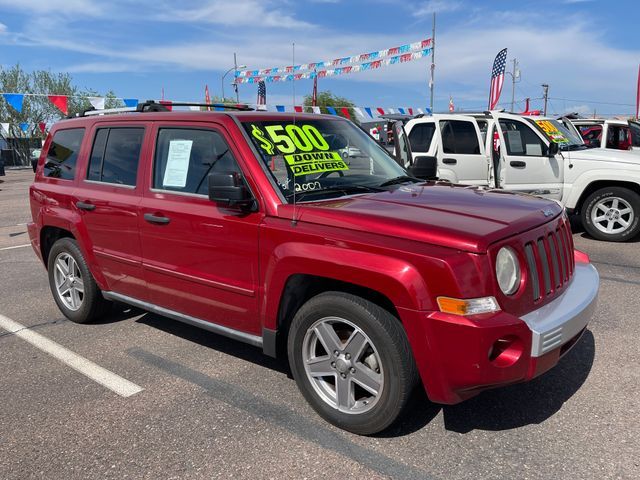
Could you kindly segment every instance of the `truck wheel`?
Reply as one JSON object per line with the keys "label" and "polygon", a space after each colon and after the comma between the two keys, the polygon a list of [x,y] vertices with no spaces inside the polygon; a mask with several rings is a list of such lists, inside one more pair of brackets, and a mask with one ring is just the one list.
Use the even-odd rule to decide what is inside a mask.
{"label": "truck wheel", "polygon": [[103,298],[101,292],[89,270],[76,241],[70,238],[62,238],[55,242],[49,253],[48,262],[48,274],[50,287],[55,301],[63,314],[70,320],[77,323],[86,323],[97,319],[108,313],[111,304]]}
{"label": "truck wheel", "polygon": [[382,308],[360,297],[340,292],[327,292],[316,296],[305,303],[296,314],[292,322],[288,338],[288,352],[291,369],[298,386],[306,399],[322,418],[338,427],[357,434],[368,435],[379,432],[391,425],[401,412],[417,382],[417,371],[405,333],[399,320]]}
{"label": "truck wheel", "polygon": [[640,229],[640,195],[629,189],[622,187],[608,187],[597,190],[586,198],[581,211],[581,217],[584,228],[590,235],[597,239],[614,242],[619,242],[632,239]]}

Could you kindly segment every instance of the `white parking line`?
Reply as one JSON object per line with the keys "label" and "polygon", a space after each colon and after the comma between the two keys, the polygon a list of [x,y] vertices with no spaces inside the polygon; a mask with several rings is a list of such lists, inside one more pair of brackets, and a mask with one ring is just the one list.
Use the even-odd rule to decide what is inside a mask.
{"label": "white parking line", "polygon": [[24,245],[20,245],[7,247],[0,248],[0,251],[7,250],[15,249],[20,248],[22,248],[30,246],[32,244],[22,244]]}
{"label": "white parking line", "polygon": [[128,397],[133,395],[143,390],[141,387],[109,371],[39,334],[30,330],[25,326],[6,317],[0,314],[0,327],[17,336],[39,349],[59,360],[68,366],[121,396]]}

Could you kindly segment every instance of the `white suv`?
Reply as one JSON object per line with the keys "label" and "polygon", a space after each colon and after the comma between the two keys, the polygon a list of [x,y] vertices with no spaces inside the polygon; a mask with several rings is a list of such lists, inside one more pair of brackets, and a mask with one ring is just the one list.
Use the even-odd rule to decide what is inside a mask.
{"label": "white suv", "polygon": [[456,183],[487,186],[542,196],[560,201],[570,211],[580,215],[585,230],[598,240],[623,241],[633,238],[640,231],[640,155],[631,152],[587,147],[575,128],[554,119],[524,116],[493,111],[480,114],[459,115],[443,114],[411,119],[405,126],[414,159],[419,156],[437,157],[439,178]]}
{"label": "white suv", "polygon": [[630,150],[636,153],[640,154],[640,124],[636,122],[617,119],[560,119],[566,125],[569,120],[578,130],[588,147],[596,147],[617,150]]}

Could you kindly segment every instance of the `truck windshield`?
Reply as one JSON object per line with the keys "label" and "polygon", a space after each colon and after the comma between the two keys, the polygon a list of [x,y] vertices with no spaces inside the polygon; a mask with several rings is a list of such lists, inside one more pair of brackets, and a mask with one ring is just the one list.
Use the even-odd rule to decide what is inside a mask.
{"label": "truck windshield", "polygon": [[312,200],[380,190],[390,181],[405,177],[409,174],[382,148],[364,132],[347,120],[326,118],[311,119],[307,118],[258,121],[243,120],[242,124],[282,193],[291,203],[294,192],[299,200]]}
{"label": "truck windshield", "polygon": [[559,144],[560,150],[581,150],[587,148],[582,138],[572,129],[570,129],[561,122],[557,120],[547,119],[542,120],[529,118],[528,120],[551,141]]}

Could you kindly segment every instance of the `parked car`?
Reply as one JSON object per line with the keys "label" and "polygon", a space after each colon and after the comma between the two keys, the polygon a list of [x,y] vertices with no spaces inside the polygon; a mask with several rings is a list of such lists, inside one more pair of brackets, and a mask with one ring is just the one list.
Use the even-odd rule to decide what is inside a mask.
{"label": "parked car", "polygon": [[[66,318],[82,324],[107,314],[110,301],[122,302],[259,347],[269,356],[286,356],[302,395],[321,416],[338,427],[360,434],[372,434],[389,427],[404,407],[415,385],[421,382],[431,401],[454,405],[487,389],[529,380],[552,368],[582,336],[597,300],[599,276],[586,255],[574,250],[569,222],[557,201],[416,179],[414,175],[432,176],[436,165],[420,158],[409,172],[403,168],[368,135],[346,119],[320,115],[235,111],[203,112],[165,111],[155,103],[144,103],[136,113],[94,115],[60,121],[50,131],[29,193],[33,220],[28,226],[32,246],[47,268],[53,298]],[[348,166],[339,154],[341,136],[368,158],[365,167]],[[397,159],[403,164],[411,154],[405,135]]]}
{"label": "parked car", "polygon": [[38,148],[34,149],[31,149],[30,154],[31,165],[34,172],[35,173],[38,161],[41,154],[42,149]]}
{"label": "parked car", "polygon": [[523,116],[494,111],[485,113],[462,115],[447,114],[427,116],[409,121],[405,126],[414,156],[432,156],[437,158],[439,177],[452,182],[493,187],[541,196],[559,201],[572,213],[578,214],[586,231],[596,239],[611,241],[624,241],[634,238],[640,230],[640,156],[630,152],[596,148],[587,148],[574,127],[551,118]]}
{"label": "parked car", "polygon": [[640,153],[640,124],[636,122],[616,119],[590,119],[572,118],[570,119],[558,119],[566,123],[571,122],[579,131],[587,146],[601,148],[626,151],[630,150],[636,153]]}

